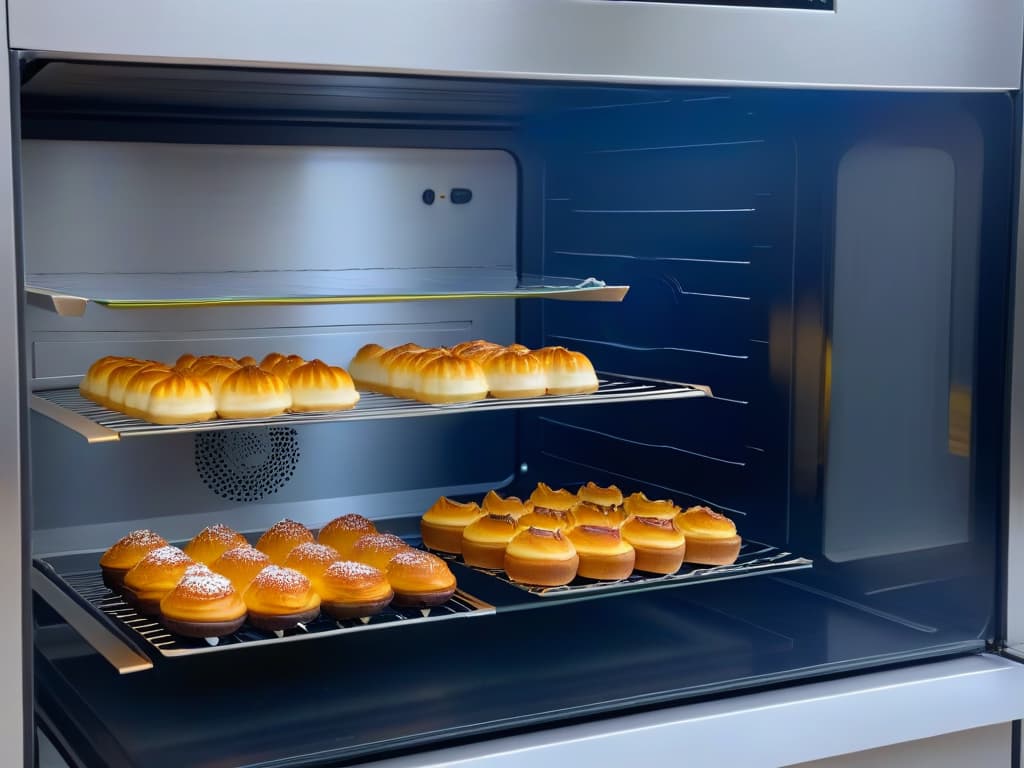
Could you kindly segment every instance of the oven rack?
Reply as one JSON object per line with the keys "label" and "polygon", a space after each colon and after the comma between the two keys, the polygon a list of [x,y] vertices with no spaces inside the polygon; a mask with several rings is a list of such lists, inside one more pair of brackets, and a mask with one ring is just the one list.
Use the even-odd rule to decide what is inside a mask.
{"label": "oven rack", "polygon": [[238,632],[212,641],[184,637],[170,633],[153,617],[140,614],[104,584],[100,570],[76,571],[61,573],[46,559],[35,559],[32,577],[33,590],[74,628],[123,675],[154,668],[154,658],[178,658],[284,643],[456,619],[491,615],[496,611],[493,606],[459,589],[451,599],[443,605],[427,609],[389,607],[374,617],[338,621],[324,615],[298,628],[277,632],[266,632],[244,625]]}
{"label": "oven rack", "polygon": [[490,398],[469,403],[434,405],[364,391],[356,408],[346,411],[286,414],[262,419],[220,419],[173,426],[158,425],[104,408],[82,397],[76,389],[70,388],[36,391],[31,398],[31,409],[84,436],[89,443],[111,442],[125,438],[250,428],[262,426],[292,426],[317,423],[447,415],[513,409],[590,405],[711,396],[710,389],[700,386],[598,372],[600,389],[590,394],[507,399]]}
{"label": "oven rack", "polygon": [[519,277],[511,267],[466,267],[444,268],[389,268],[333,270],[275,270],[192,273],[35,274],[25,276],[26,299],[31,305],[69,317],[83,316],[90,303],[110,309],[169,309],[238,306],[265,306],[370,303],[433,300],[509,298],[516,299],[541,298],[578,301],[622,302],[630,286],[609,285],[591,276],[585,279],[526,275]]}
{"label": "oven rack", "polygon": [[600,581],[578,578],[568,585],[553,587],[531,586],[517,583],[508,578],[504,571],[487,569],[466,565],[461,556],[432,550],[436,555],[537,598],[570,601],[601,597],[616,593],[645,591],[693,584],[779,574],[813,567],[813,560],[783,550],[775,546],[751,540],[744,540],[736,562],[730,565],[710,566],[685,563],[676,573],[667,575],[646,574],[634,571],[627,579],[616,581]]}

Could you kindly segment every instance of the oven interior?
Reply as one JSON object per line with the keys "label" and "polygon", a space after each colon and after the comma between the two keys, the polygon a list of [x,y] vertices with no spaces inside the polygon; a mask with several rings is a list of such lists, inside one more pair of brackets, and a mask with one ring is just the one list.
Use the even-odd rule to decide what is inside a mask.
{"label": "oven interior", "polygon": [[[474,573],[461,586],[497,608],[493,615],[157,661],[145,672],[121,675],[39,597],[34,609],[36,705],[38,721],[74,765],[323,765],[820,676],[981,650],[999,642],[1000,497],[1010,222],[1013,103],[1006,94],[917,94],[617,86],[53,62],[25,64],[20,82],[22,264],[26,282],[157,291],[173,280],[230,290],[233,279],[284,283],[339,272],[396,293],[420,286],[595,278],[631,288],[622,303],[498,298],[342,304],[111,310],[92,301],[82,317],[65,317],[30,302],[24,321],[25,361],[36,393],[75,386],[91,361],[109,353],[172,361],[182,353],[262,356],[278,350],[345,365],[363,343],[449,345],[472,338],[579,349],[603,372],[708,386],[715,396],[133,437],[98,445],[38,412],[30,420],[32,551],[36,558],[91,558],[133,527],[150,527],[176,541],[215,521],[254,533],[287,516],[315,528],[347,511],[414,538],[419,515],[440,495],[478,499],[489,489],[526,496],[538,482],[571,489],[589,480],[725,512],[744,535],[814,561],[802,571],[579,599],[542,600]],[[452,189],[471,190],[469,203],[452,202]]]}

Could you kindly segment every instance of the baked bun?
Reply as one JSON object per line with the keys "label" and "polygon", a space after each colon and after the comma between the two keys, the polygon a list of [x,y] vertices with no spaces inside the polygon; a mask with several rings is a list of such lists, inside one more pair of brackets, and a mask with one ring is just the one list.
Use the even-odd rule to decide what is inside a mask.
{"label": "baked bun", "polygon": [[295,355],[289,355],[276,362],[268,372],[273,373],[284,381],[288,383],[291,372],[307,363],[301,356]]}
{"label": "baked bun", "polygon": [[392,604],[398,607],[430,607],[440,605],[448,601],[454,593],[457,581],[446,563],[435,555],[416,549],[409,548],[395,554],[387,564],[387,578],[394,593]]}
{"label": "baked bun", "polygon": [[601,507],[585,502],[579,502],[573,509],[571,513],[572,522],[574,526],[586,525],[591,526],[619,528],[625,519],[617,508],[611,508],[609,512],[607,508]]}
{"label": "baked bun", "polygon": [[291,406],[292,401],[289,389],[285,382],[277,376],[258,367],[248,366],[237,370],[225,379],[221,387],[217,404],[217,413],[223,418],[263,418],[281,414]]}
{"label": "baked bun", "polygon": [[510,515],[517,521],[534,509],[531,501],[524,502],[517,497],[511,496],[503,498],[491,489],[485,496],[481,504],[482,512],[499,515]]}
{"label": "baked bun", "polygon": [[380,354],[377,359],[382,375],[382,381],[377,390],[378,391],[387,394],[392,394],[390,386],[391,370],[396,361],[407,355],[408,352],[418,352],[423,350],[423,347],[413,343],[407,343],[387,350]]}
{"label": "baked bun", "polygon": [[245,620],[247,611],[245,604],[236,589],[228,579],[215,573],[185,575],[178,583],[160,602],[161,621],[167,629],[177,634],[190,637],[217,637],[230,634],[238,630]]}
{"label": "baked bun", "polygon": [[194,363],[199,359],[196,355],[189,353],[183,353],[176,361],[173,367],[175,369],[186,373]]}
{"label": "baked bun", "polygon": [[214,396],[215,400],[219,397],[221,389],[226,379],[232,375],[239,368],[217,363],[204,366],[198,364],[189,371],[192,375],[198,376],[209,385]]}
{"label": "baked bun", "polygon": [[258,367],[267,372],[272,372],[273,367],[281,360],[285,359],[285,355],[275,352],[271,352],[264,357],[259,363]]}
{"label": "baked bun", "polygon": [[676,518],[676,522],[686,537],[686,545],[685,562],[712,565],[728,565],[734,563],[738,556],[742,542],[736,531],[733,521],[705,506],[696,506],[688,509]]}
{"label": "baked bun", "polygon": [[105,584],[112,589],[117,590],[121,589],[126,573],[140,561],[150,552],[161,547],[167,546],[168,542],[161,536],[148,529],[134,530],[122,538],[108,549],[101,557],[99,562]]}
{"label": "baked bun", "polygon": [[194,561],[179,548],[172,546],[163,546],[149,552],[131,569],[124,576],[124,591],[126,596],[141,614],[155,614],[159,612],[159,605],[164,596],[170,592],[182,577],[189,566],[194,565]]}
{"label": "baked bun", "polygon": [[504,556],[508,543],[521,529],[512,515],[501,515],[490,513],[483,516],[471,523],[463,530],[461,547],[464,562],[468,565],[483,568],[499,570],[504,567]]}
{"label": "baked bun", "polygon": [[579,501],[588,503],[598,507],[605,511],[610,512],[620,507],[623,503],[623,495],[619,488],[614,485],[606,487],[599,486],[591,481],[579,488],[576,495]]}
{"label": "baked bun", "polygon": [[511,580],[522,583],[543,586],[558,586],[568,584],[575,578],[579,563],[579,557],[572,542],[560,530],[551,530],[529,527],[517,534],[508,544],[504,559],[504,570]]}
{"label": "baked bun", "polygon": [[311,542],[307,542],[294,548],[284,562],[284,567],[296,570],[306,576],[316,586],[318,580],[329,565],[341,559],[339,553],[332,547],[325,545]]}
{"label": "baked bun", "polygon": [[621,529],[622,537],[632,545],[636,551],[635,570],[661,574],[676,573],[682,564],[687,546],[686,538],[673,520],[631,516],[626,520]]}
{"label": "baked bun", "polygon": [[281,631],[316,619],[320,611],[320,598],[307,577],[293,569],[270,565],[260,571],[244,592],[243,598],[249,613],[249,621],[254,627],[268,631]]}
{"label": "baked bun", "polygon": [[170,374],[155,384],[150,390],[144,418],[151,423],[167,425],[206,421],[216,417],[216,403],[209,386],[201,379],[191,375],[172,371]]}
{"label": "baked bun", "polygon": [[369,565],[352,561],[339,560],[331,564],[323,573],[314,585],[321,597],[321,608],[324,613],[336,619],[341,620],[372,616],[382,611],[392,600],[394,593],[384,572]]}
{"label": "baked bun", "polygon": [[281,565],[295,547],[301,544],[314,541],[312,533],[303,524],[287,519],[283,519],[272,526],[262,535],[256,544],[256,548],[262,551],[270,557],[272,564]]}
{"label": "baked bun", "polygon": [[251,365],[258,365],[258,363],[253,356],[243,356],[235,359],[239,367],[243,367]]}
{"label": "baked bun", "polygon": [[632,494],[623,501],[623,512],[627,517],[633,515],[639,517],[669,520],[674,518],[682,511],[670,500],[650,500],[641,492]]}
{"label": "baked bun", "polygon": [[115,356],[106,356],[93,362],[81,379],[79,386],[79,391],[82,396],[95,402],[101,402],[98,393],[102,383],[105,397],[106,382],[110,370],[126,362],[126,358]]}
{"label": "baked bun", "polygon": [[457,554],[461,553],[462,533],[466,526],[479,518],[483,513],[475,502],[460,503],[442,496],[422,516],[420,530],[424,546],[433,550]]}
{"label": "baked bun", "polygon": [[166,369],[161,367],[140,368],[130,379],[126,385],[123,393],[121,410],[127,415],[137,418],[145,418],[148,411],[150,396],[153,388],[172,373]]}
{"label": "baked bun", "polygon": [[232,357],[217,355],[207,355],[199,358],[191,364],[187,372],[196,375],[202,375],[212,368],[217,367],[224,367],[235,370],[241,367],[237,361]]}
{"label": "baked bun", "polygon": [[553,530],[566,530],[574,524],[571,512],[578,502],[575,495],[563,489],[554,490],[540,482],[529,498],[533,508],[531,512],[520,518],[519,522],[523,525]]}
{"label": "baked bun", "polygon": [[583,353],[572,351],[560,346],[541,348],[534,353],[541,361],[546,375],[547,385],[547,394],[554,395],[582,394],[597,391],[599,383],[592,364]]}
{"label": "baked bun", "polygon": [[155,370],[170,374],[170,369],[158,363],[144,361],[131,363],[117,367],[110,375],[108,379],[108,388],[105,406],[112,409],[124,412],[125,408],[125,397],[130,382],[137,374],[144,371]]}
{"label": "baked bun", "polygon": [[522,398],[545,395],[547,383],[544,367],[539,359],[532,353],[506,349],[490,357],[483,363],[483,367],[490,395],[496,398]]}
{"label": "baked bun", "polygon": [[394,554],[412,548],[399,537],[389,533],[369,533],[362,536],[354,542],[350,549],[349,559],[367,564],[384,571]]}
{"label": "baked bun", "polygon": [[227,551],[210,564],[211,570],[229,579],[239,593],[243,593],[254,578],[265,567],[272,564],[269,556],[248,544],[234,548]]}
{"label": "baked bun", "polygon": [[481,365],[472,359],[449,354],[442,354],[428,360],[419,370],[413,396],[419,401],[436,404],[467,402],[483,399],[487,396],[489,384]]}
{"label": "baked bun", "polygon": [[359,400],[359,395],[349,374],[342,368],[328,365],[320,360],[316,359],[293,369],[287,379],[290,388],[292,400],[291,410],[296,412],[311,411],[331,411],[352,409]]}
{"label": "baked bun", "polygon": [[462,342],[451,348],[451,352],[456,355],[477,359],[483,353],[494,353],[504,350],[504,346],[485,340],[480,339]]}
{"label": "baked bun", "polygon": [[568,536],[576,548],[579,559],[578,576],[600,580],[619,580],[627,578],[633,571],[636,558],[636,554],[632,545],[623,539],[618,528],[586,525],[578,525],[569,532]]}
{"label": "baked bun", "polygon": [[331,547],[336,550],[341,558],[348,559],[352,546],[358,538],[368,533],[376,533],[377,529],[369,519],[357,514],[346,514],[332,520],[322,527],[319,532],[317,538],[318,543]]}
{"label": "baked bun", "polygon": [[360,348],[349,363],[348,370],[356,386],[364,390],[381,392],[386,390],[388,383],[388,373],[380,361],[380,357],[386,350],[379,345],[371,343]]}
{"label": "baked bun", "polygon": [[216,524],[205,528],[189,541],[183,549],[186,554],[195,561],[208,565],[212,563],[228,550],[249,545],[245,537],[229,527],[222,524]]}
{"label": "baked bun", "polygon": [[387,370],[388,378],[388,390],[391,396],[412,399],[418,385],[422,367],[432,360],[449,354],[446,350],[428,349],[413,349],[401,353],[392,360]]}

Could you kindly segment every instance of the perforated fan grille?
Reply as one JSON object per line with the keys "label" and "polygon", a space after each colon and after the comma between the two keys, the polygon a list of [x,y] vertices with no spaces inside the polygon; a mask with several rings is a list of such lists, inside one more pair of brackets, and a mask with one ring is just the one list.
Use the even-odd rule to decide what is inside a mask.
{"label": "perforated fan grille", "polygon": [[261,500],[277,492],[291,480],[300,458],[300,449],[296,430],[288,427],[268,427],[230,431],[199,433],[195,436],[195,464],[202,480],[217,495],[236,502],[251,502]]}

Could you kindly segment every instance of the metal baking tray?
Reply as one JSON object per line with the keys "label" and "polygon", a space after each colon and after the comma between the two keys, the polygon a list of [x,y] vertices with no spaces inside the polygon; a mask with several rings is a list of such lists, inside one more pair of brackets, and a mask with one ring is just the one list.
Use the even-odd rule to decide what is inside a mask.
{"label": "metal baking tray", "polygon": [[[283,632],[264,632],[245,625],[237,633],[212,640],[186,638],[170,633],[153,617],[140,615],[117,594],[104,585],[100,569],[80,570],[81,556],[59,556],[51,560],[38,558],[33,561],[32,589],[123,674],[151,669],[155,659],[169,659],[236,650],[246,647],[301,641],[309,639],[455,619],[492,615],[496,611],[493,606],[460,590],[445,604],[429,609],[408,608],[389,608],[374,617],[340,621],[322,615],[314,621]],[[61,565],[71,565],[73,570],[63,571]]]}
{"label": "metal baking tray", "polygon": [[517,583],[508,578],[504,571],[485,569],[466,565],[460,556],[432,550],[438,556],[501,582],[534,597],[548,599],[575,600],[618,593],[651,590],[693,584],[777,574],[812,568],[813,561],[771,545],[751,540],[744,540],[736,562],[730,565],[708,566],[685,563],[676,573],[668,575],[646,574],[634,571],[628,578],[616,581],[601,581],[578,578],[566,586],[548,587],[534,586]]}
{"label": "metal baking tray", "polygon": [[345,411],[286,414],[269,418],[222,419],[179,425],[158,425],[104,408],[82,397],[76,389],[41,390],[32,395],[31,406],[33,410],[84,436],[91,443],[116,441],[123,438],[247,428],[259,426],[292,426],[312,423],[431,416],[495,410],[588,405],[710,396],[711,392],[705,387],[694,385],[624,376],[601,372],[598,391],[586,394],[501,399],[489,398],[468,403],[434,405],[364,391],[356,408]]}

